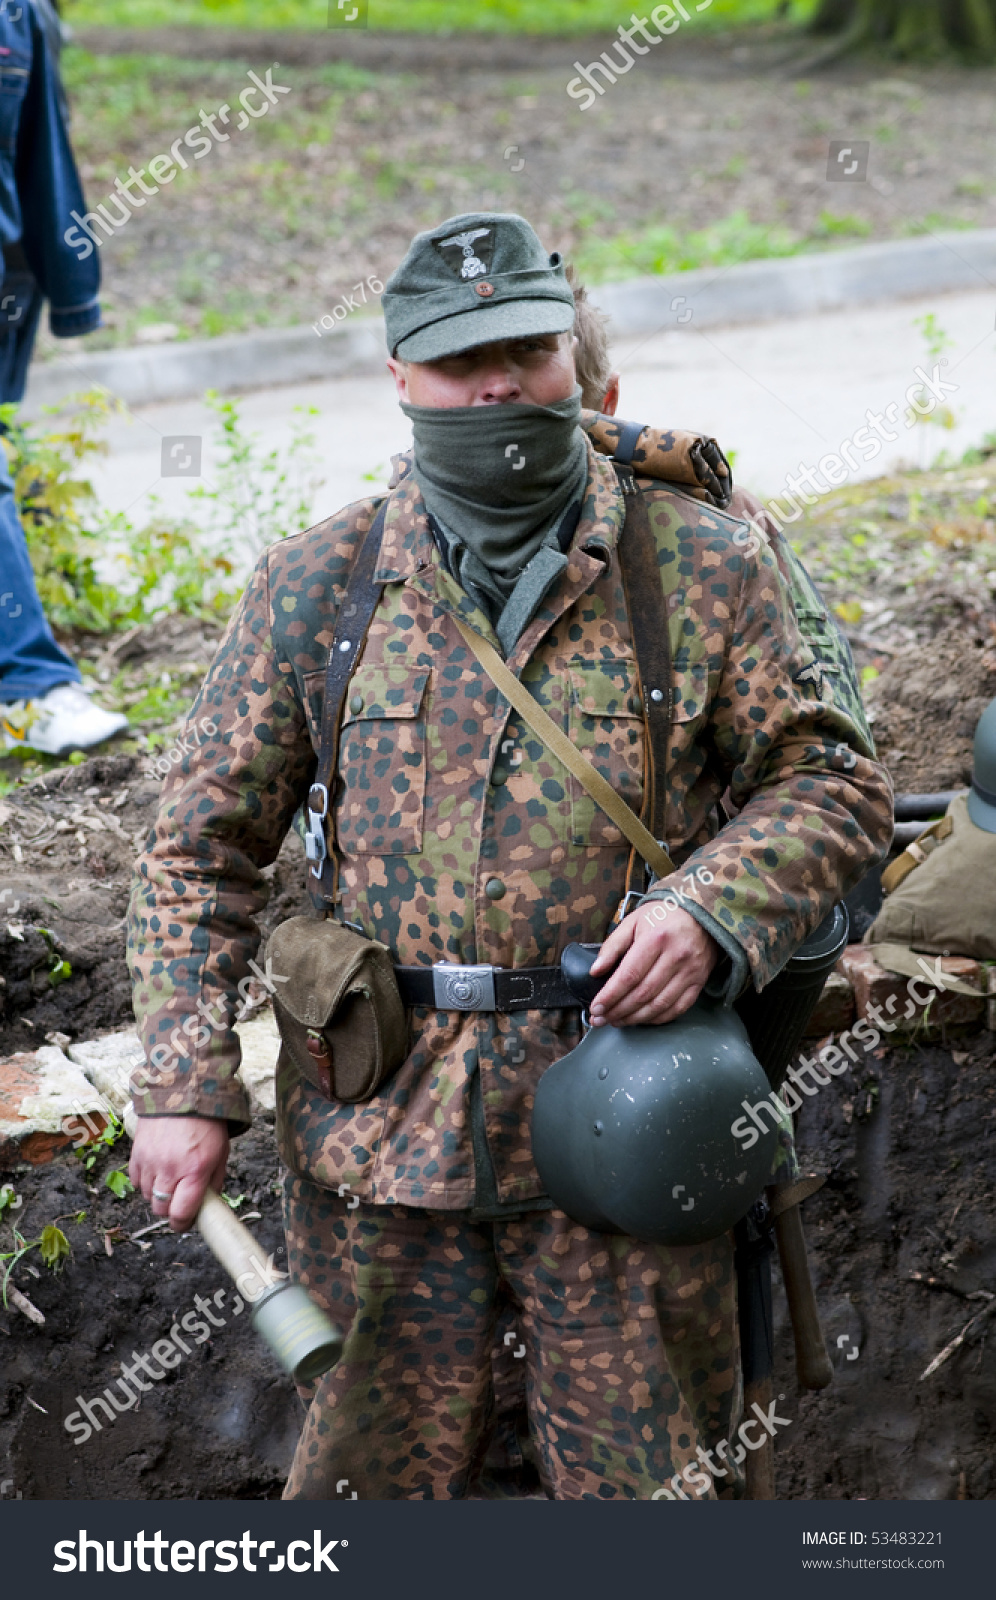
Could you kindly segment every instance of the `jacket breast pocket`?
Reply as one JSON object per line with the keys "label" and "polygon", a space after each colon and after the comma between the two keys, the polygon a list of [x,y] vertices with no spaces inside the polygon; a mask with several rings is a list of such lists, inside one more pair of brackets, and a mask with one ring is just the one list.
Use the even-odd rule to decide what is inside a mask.
{"label": "jacket breast pocket", "polygon": [[[573,743],[638,817],[643,803],[644,723],[634,663],[628,661],[598,661],[569,669],[569,733]],[[573,777],[567,778],[571,804],[571,837],[573,845],[618,846],[624,838],[619,829]]]}
{"label": "jacket breast pocket", "polygon": [[421,851],[426,780],[426,734],[423,707],[429,671],[414,672],[402,667],[360,665],[351,679],[341,728],[339,766],[342,789],[337,808],[335,829],[337,845],[344,855],[407,855]]}

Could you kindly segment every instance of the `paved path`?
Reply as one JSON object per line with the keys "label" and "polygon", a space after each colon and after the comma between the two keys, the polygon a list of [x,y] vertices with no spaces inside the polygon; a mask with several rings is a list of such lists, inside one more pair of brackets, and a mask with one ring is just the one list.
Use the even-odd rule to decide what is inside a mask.
{"label": "paved path", "polygon": [[[986,292],[950,295],[751,326],[697,332],[693,326],[619,344],[614,353],[622,375],[622,415],[651,422],[692,427],[714,434],[725,448],[736,452],[736,479],[768,497],[784,488],[785,473],[816,464],[866,425],[866,410],[881,414],[894,405],[896,439],[875,459],[861,465],[868,446],[853,449],[859,476],[872,477],[902,460],[926,467],[943,447],[956,456],[996,427],[996,297]],[[312,506],[315,520],[384,483],[391,453],[407,444],[409,432],[386,371],[382,378],[372,375],[255,391],[241,400],[244,419],[269,447],[287,444],[295,406],[314,406],[325,481]],[[150,512],[150,495],[159,494],[168,509],[181,509],[192,480],[160,478],[162,436],[204,436],[203,478],[212,482],[211,416],[200,402],[174,402],[136,408],[110,428],[111,455],[91,473],[103,501],[139,522]],[[913,320],[930,311],[951,340],[940,376],[959,387],[947,400],[957,422],[950,432],[932,425],[904,428],[905,397],[918,364],[930,370],[924,339]]]}

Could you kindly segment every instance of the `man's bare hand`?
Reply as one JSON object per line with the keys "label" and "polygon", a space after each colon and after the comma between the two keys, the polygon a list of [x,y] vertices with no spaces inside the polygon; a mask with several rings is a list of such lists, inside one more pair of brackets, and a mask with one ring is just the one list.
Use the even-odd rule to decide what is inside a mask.
{"label": "man's bare hand", "polygon": [[669,910],[664,921],[648,920],[649,905],[630,913],[608,938],[590,972],[596,976],[616,968],[591,1007],[591,1022],[596,1027],[607,1023],[617,1027],[666,1023],[678,1017],[692,1006],[720,956],[720,946],[685,910]]}
{"label": "man's bare hand", "polygon": [[[169,1217],[170,1227],[177,1232],[186,1231],[192,1224],[209,1187],[220,1193],[224,1182],[229,1149],[228,1125],[222,1120],[185,1116],[139,1117],[129,1168],[132,1181],[150,1203],[155,1217]],[[171,1197],[168,1201],[154,1198],[153,1190]]]}

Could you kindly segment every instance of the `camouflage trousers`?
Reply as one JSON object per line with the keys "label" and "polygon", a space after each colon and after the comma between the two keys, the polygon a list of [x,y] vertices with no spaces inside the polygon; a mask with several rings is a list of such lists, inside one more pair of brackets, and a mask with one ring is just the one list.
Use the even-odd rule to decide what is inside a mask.
{"label": "camouflage trousers", "polygon": [[[309,1409],[283,1497],[314,1500],[356,1495],[363,1499],[465,1499],[481,1464],[495,1403],[491,1358],[501,1306],[514,1339],[505,1358],[523,1363],[531,1440],[542,1487],[549,1498],[649,1499],[705,1450],[734,1435],[741,1405],[732,1240],[727,1236],[696,1247],[674,1248],[589,1232],[557,1211],[535,1212],[500,1221],[472,1223],[466,1215],[348,1202],[305,1179],[287,1175],[285,1218],[291,1273],[346,1331],[343,1356],[334,1370],[300,1392]],[[729,1498],[743,1494],[732,1465],[718,1496],[714,1480],[687,1498]]]}

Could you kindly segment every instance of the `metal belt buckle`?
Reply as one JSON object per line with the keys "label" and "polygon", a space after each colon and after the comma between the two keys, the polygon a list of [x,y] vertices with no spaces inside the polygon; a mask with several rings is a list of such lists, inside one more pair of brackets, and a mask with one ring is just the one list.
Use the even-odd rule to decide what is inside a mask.
{"label": "metal belt buckle", "polygon": [[[325,785],[316,782],[309,791],[307,809],[308,825],[305,838],[306,857],[312,863],[311,872],[315,878],[320,879],[322,875],[322,867],[327,856],[324,823],[328,810],[328,792]],[[312,796],[317,793],[320,797],[321,811],[312,808]]]}
{"label": "metal belt buckle", "polygon": [[495,968],[491,965],[461,965],[446,963],[438,963],[433,966],[434,1005],[439,1009],[447,1010],[492,1012],[496,1009],[494,976]]}

